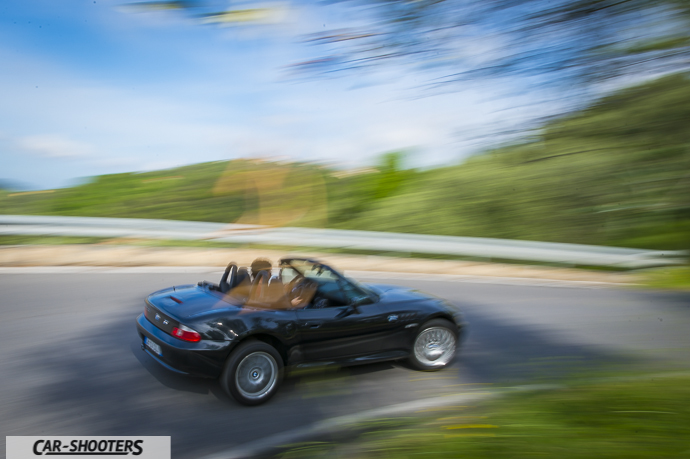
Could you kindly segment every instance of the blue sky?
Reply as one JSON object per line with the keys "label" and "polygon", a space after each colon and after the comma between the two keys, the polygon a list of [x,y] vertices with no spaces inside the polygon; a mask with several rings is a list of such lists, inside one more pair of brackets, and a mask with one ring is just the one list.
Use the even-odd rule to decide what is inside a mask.
{"label": "blue sky", "polygon": [[0,181],[20,184],[27,189],[46,189],[70,185],[82,177],[121,172],[153,170],[206,161],[260,157],[322,162],[345,168],[371,165],[382,152],[408,148],[410,166],[425,167],[458,161],[477,150],[476,134],[509,127],[551,113],[555,108],[540,91],[522,91],[519,81],[476,82],[451,93],[422,97],[414,88],[423,82],[425,75],[385,68],[340,78],[295,80],[284,70],[287,65],[315,57],[315,50],[299,42],[300,37],[327,27],[347,25],[341,6],[280,3],[271,23],[226,28],[200,24],[176,12],[135,13],[122,9],[124,2],[112,0],[10,0],[0,4]]}

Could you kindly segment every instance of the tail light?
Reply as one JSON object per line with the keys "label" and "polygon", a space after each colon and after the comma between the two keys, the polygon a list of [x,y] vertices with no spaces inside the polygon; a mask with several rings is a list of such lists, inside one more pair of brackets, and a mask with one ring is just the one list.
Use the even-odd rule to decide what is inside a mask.
{"label": "tail light", "polygon": [[201,335],[197,332],[188,327],[180,324],[179,327],[174,327],[172,331],[172,335],[182,340],[190,342],[199,342],[201,339]]}

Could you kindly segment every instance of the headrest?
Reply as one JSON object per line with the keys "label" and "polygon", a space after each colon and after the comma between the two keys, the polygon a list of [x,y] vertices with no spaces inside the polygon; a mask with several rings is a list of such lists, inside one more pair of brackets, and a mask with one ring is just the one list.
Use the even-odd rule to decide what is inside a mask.
{"label": "headrest", "polygon": [[234,288],[244,284],[245,285],[251,283],[251,279],[249,274],[247,268],[243,267],[239,268],[233,280],[232,284],[232,288]]}

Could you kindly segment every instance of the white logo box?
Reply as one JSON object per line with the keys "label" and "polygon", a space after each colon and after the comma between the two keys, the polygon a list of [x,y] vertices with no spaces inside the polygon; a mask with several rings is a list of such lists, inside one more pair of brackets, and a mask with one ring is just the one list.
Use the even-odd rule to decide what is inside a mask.
{"label": "white logo box", "polygon": [[6,459],[36,459],[40,457],[57,458],[103,459],[107,456],[112,458],[125,457],[132,459],[171,459],[171,436],[115,436],[111,437],[93,436],[6,436]]}

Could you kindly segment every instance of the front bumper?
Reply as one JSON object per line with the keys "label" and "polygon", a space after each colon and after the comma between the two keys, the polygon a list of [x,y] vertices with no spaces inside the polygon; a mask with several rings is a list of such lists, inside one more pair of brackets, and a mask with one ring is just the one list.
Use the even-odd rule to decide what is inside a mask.
{"label": "front bumper", "polygon": [[[157,328],[142,314],[136,319],[137,331],[142,341],[142,349],[159,363],[170,370],[179,373],[197,376],[215,378],[219,377],[230,351],[235,344],[233,341],[221,341],[203,340],[193,343],[180,340]],[[161,355],[156,354],[143,345],[144,336],[161,347]]]}

